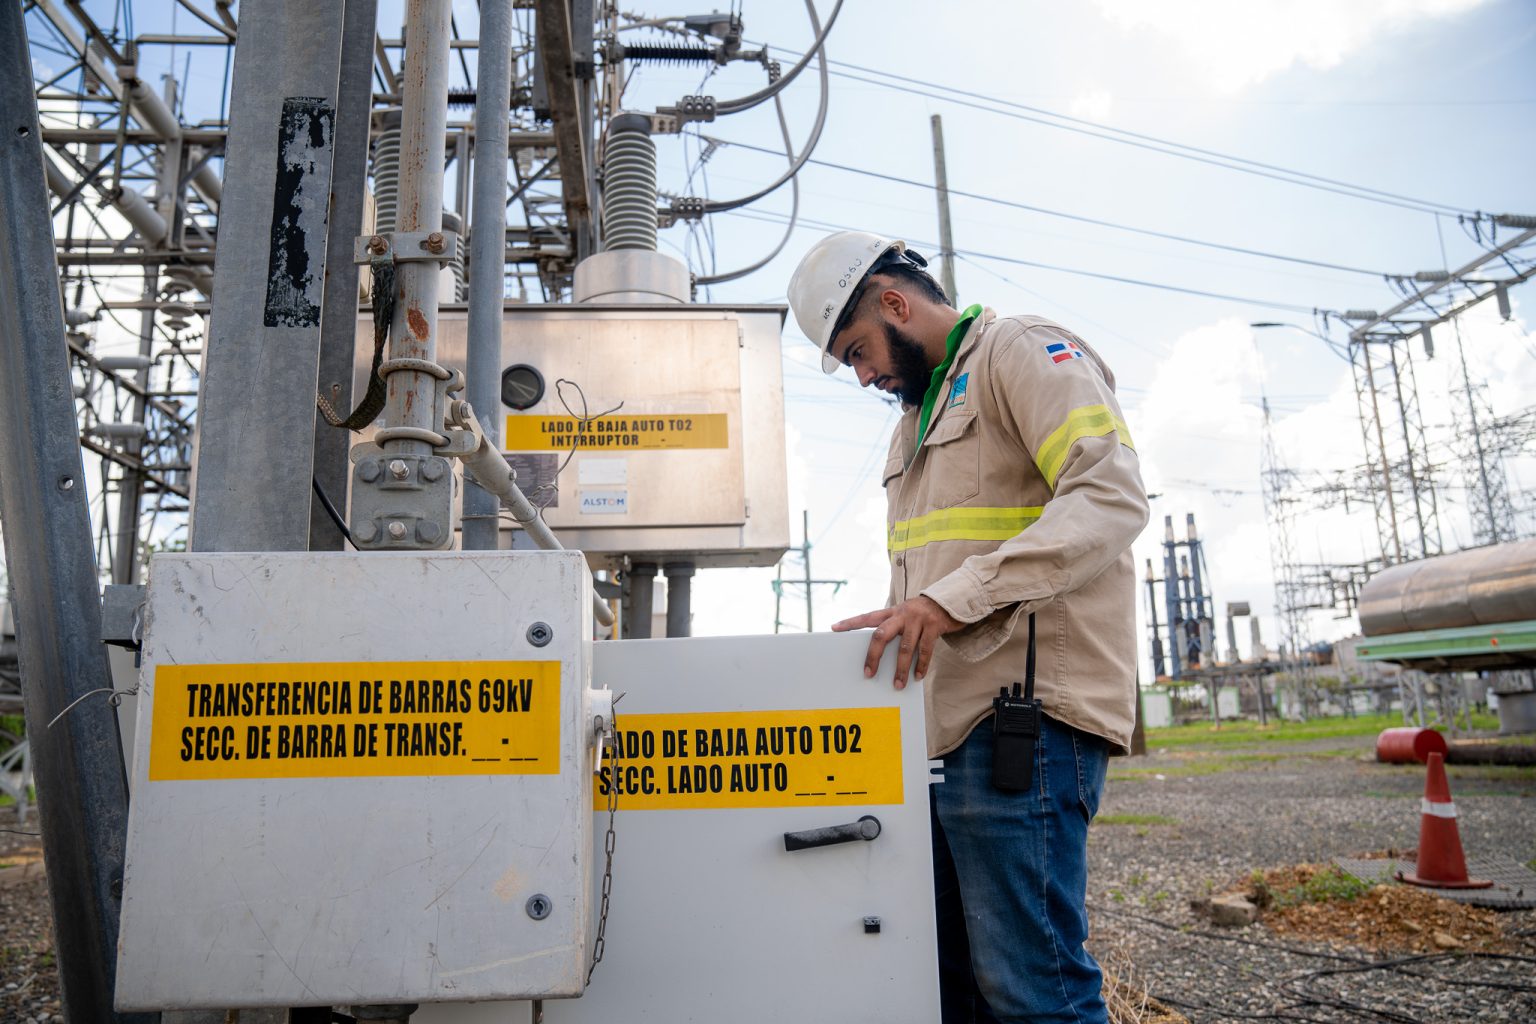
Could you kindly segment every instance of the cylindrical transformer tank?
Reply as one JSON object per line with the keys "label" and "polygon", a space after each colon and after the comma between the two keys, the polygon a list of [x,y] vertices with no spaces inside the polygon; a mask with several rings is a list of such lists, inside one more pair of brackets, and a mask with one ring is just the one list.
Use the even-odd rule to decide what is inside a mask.
{"label": "cylindrical transformer tank", "polygon": [[1369,636],[1523,621],[1536,619],[1536,539],[1495,545],[1392,566],[1374,575],[1365,585],[1360,594],[1359,615],[1362,632]]}

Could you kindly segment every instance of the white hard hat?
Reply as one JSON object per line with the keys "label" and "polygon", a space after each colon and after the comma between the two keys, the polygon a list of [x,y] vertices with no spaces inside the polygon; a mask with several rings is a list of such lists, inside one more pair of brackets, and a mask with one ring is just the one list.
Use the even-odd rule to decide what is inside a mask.
{"label": "white hard hat", "polygon": [[[830,375],[841,364],[828,350],[850,300],[866,277],[889,252],[905,253],[906,242],[863,231],[841,231],[822,239],[805,254],[794,273],[788,287],[788,299],[798,324],[806,337],[822,351],[822,369]],[[919,257],[915,257],[913,265],[924,265]]]}

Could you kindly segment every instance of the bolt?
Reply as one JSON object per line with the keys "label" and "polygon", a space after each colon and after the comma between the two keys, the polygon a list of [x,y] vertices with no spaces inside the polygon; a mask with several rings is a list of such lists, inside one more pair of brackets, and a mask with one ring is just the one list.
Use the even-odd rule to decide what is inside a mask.
{"label": "bolt", "polygon": [[75,482],[73,478],[69,476],[64,476],[59,479],[58,484],[59,489],[66,492],[71,490],[75,487]]}
{"label": "bolt", "polygon": [[552,909],[552,901],[543,894],[535,894],[529,898],[526,904],[526,911],[529,917],[535,920],[542,920],[548,917]]}
{"label": "bolt", "polygon": [[442,232],[431,232],[422,243],[422,247],[433,254],[440,254],[444,251],[445,245],[445,240]]}
{"label": "bolt", "polygon": [[372,483],[379,479],[381,473],[380,464],[376,461],[372,460],[368,460],[360,463],[357,470],[359,478],[366,483]]}
{"label": "bolt", "polygon": [[389,471],[393,478],[397,480],[404,480],[409,474],[409,467],[402,459],[393,459],[389,464]]}
{"label": "bolt", "polygon": [[388,243],[385,238],[379,235],[372,235],[367,245],[367,249],[371,254],[380,255],[387,251],[388,247]]}
{"label": "bolt", "polygon": [[417,522],[416,536],[419,541],[426,544],[434,544],[442,537],[442,528],[437,522],[429,520],[421,520]]}
{"label": "bolt", "polygon": [[442,460],[434,457],[423,460],[419,472],[423,480],[430,483],[441,478],[445,470],[445,466]]}
{"label": "bolt", "polygon": [[368,520],[356,523],[352,529],[353,537],[358,541],[365,544],[374,542],[378,535],[378,529],[375,522]]}
{"label": "bolt", "polygon": [[388,532],[391,538],[397,541],[402,540],[406,535],[407,530],[405,524],[399,521],[392,521],[388,526]]}
{"label": "bolt", "polygon": [[526,635],[529,642],[536,647],[544,647],[552,640],[553,632],[550,626],[542,622],[536,622],[529,627]]}

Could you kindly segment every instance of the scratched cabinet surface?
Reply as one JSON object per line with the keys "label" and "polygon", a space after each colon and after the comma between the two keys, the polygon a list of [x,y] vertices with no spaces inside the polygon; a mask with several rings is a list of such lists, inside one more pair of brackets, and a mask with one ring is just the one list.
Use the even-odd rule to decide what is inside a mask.
{"label": "scratched cabinet surface", "polygon": [[589,944],[593,754],[584,703],[589,677],[591,583],[583,558],[575,551],[357,555],[335,553],[159,555],[152,561],[140,679],[116,997],[121,1009],[220,1008],[503,998],[580,992]]}
{"label": "scratched cabinet surface", "polygon": [[[594,648],[594,682],[624,694],[616,710],[626,757],[605,767],[620,787],[611,901],[603,958],[583,998],[544,1002],[549,1024],[627,1024],[646,1021],[775,1024],[787,1020],[867,1022],[938,1021],[928,802],[921,687],[892,690],[893,650],[875,681],[861,675],[868,633],[605,642]],[[487,1024],[531,1020],[527,1003],[422,1005],[413,1024]],[[867,816],[879,819],[878,837],[788,851],[784,836],[856,823]],[[594,886],[600,885],[606,810],[594,814]]]}

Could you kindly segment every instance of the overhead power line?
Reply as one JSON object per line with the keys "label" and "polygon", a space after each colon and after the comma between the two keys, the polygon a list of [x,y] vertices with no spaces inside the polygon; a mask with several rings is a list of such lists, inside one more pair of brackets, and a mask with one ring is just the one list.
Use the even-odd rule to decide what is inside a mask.
{"label": "overhead power line", "polygon": [[[1184,287],[1177,285],[1052,264],[1015,257],[956,248],[955,255],[1015,265],[1189,295],[1308,314],[1318,312],[1314,307]],[[787,223],[788,217],[764,211],[749,212],[741,210],[729,211],[732,215],[774,223]],[[850,226],[800,217],[799,226],[828,230],[856,230]],[[913,240],[911,244],[934,249],[937,244],[931,241]]]}
{"label": "overhead power line", "polygon": [[[947,190],[950,194],[1002,206],[1135,234],[1228,252],[1331,270],[1385,278],[1395,276],[1387,272],[1270,252],[1119,223],[955,188],[951,185]],[[810,158],[806,163],[932,191],[937,186],[920,180],[820,159]],[[708,136],[698,136],[712,143],[780,156],[776,150],[754,144]]]}
{"label": "overhead power line", "polygon": [[1481,216],[1480,211],[1396,193],[1171,140],[1060,113],[1051,110],[846,62],[830,61],[839,77],[1055,128],[1270,179],[1419,212]]}

